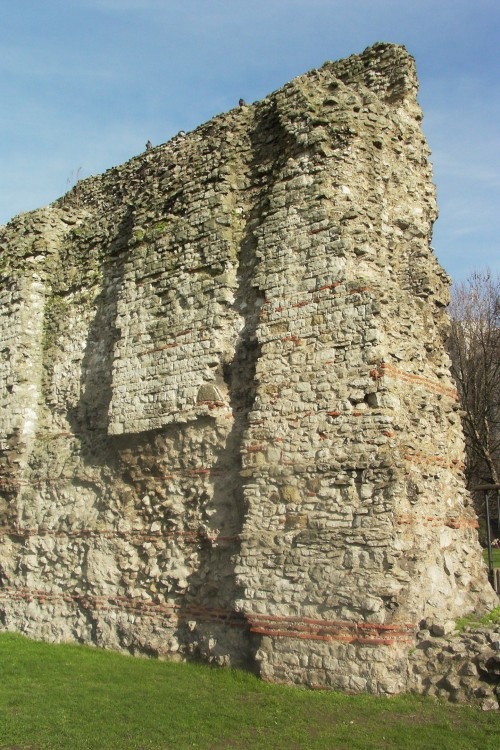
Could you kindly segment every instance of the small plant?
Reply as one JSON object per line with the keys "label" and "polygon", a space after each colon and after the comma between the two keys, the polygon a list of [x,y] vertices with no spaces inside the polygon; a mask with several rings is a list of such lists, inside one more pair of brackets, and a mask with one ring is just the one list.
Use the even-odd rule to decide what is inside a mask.
{"label": "small plant", "polygon": [[461,631],[466,627],[484,627],[500,625],[500,607],[497,607],[490,612],[482,616],[479,616],[473,613],[469,615],[457,619],[457,630]]}
{"label": "small plant", "polygon": [[70,195],[74,198],[74,203],[78,208],[80,201],[80,192],[79,184],[82,178],[82,167],[78,167],[77,169],[72,171],[66,181],[66,193],[62,200],[64,206],[69,200]]}

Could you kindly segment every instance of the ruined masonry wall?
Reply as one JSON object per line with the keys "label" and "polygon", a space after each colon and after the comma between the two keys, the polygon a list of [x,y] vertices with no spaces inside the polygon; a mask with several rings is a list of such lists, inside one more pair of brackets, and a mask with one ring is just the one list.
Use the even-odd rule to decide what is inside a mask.
{"label": "ruined masonry wall", "polygon": [[73,640],[173,658],[199,656],[213,663],[251,666],[267,679],[374,692],[398,692],[411,686],[408,655],[422,620],[439,622],[497,602],[484,574],[474,515],[462,482],[463,447],[456,396],[444,347],[448,280],[428,246],[436,210],[426,143],[421,132],[414,62],[403,47],[382,44],[297,78],[259,103],[231,111],[100,176],[86,179],[51,207],[17,217],[1,230],[0,387],[0,625],[48,640]]}

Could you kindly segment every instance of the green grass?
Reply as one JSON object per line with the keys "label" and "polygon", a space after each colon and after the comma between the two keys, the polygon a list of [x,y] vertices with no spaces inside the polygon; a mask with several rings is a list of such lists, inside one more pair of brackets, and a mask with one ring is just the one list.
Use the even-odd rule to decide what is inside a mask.
{"label": "green grass", "polygon": [[355,696],[266,684],[244,672],[134,658],[115,653],[73,645],[52,645],[30,641],[16,634],[4,633],[0,635],[0,750],[188,750],[282,750],[383,749],[498,750],[499,714],[414,696],[383,698],[363,695]]}
{"label": "green grass", "polygon": [[[500,548],[492,548],[492,552],[493,568],[500,568]],[[483,553],[483,557],[487,565],[488,563],[488,550],[484,548]]]}
{"label": "green grass", "polygon": [[479,616],[472,614],[457,619],[457,629],[461,631],[466,626],[492,626],[500,624],[500,607],[498,607],[483,616]]}

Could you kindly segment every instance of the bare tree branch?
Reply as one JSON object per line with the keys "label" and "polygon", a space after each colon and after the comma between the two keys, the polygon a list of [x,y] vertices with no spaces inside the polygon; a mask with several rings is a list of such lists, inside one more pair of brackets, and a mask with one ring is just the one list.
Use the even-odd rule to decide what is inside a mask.
{"label": "bare tree branch", "polygon": [[449,350],[452,361],[452,372],[456,381],[463,411],[462,421],[466,442],[466,475],[469,487],[481,483],[498,483],[500,474],[500,276],[493,276],[490,271],[481,272],[472,272],[468,280],[453,287],[450,307],[451,327]]}

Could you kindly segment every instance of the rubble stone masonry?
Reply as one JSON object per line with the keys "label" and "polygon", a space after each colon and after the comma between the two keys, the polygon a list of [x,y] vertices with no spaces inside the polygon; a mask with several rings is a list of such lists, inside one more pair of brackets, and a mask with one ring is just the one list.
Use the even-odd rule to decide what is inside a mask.
{"label": "rubble stone masonry", "polygon": [[50,641],[72,640],[138,653],[254,668],[264,679],[379,693],[395,693],[411,688],[409,658],[423,624],[445,622],[471,611],[489,609],[499,602],[487,580],[462,471],[464,451],[457,397],[444,347],[449,281],[429,247],[436,206],[426,143],[421,131],[414,61],[403,47],[380,43],[360,54],[300,76],[260,102],[232,110],[97,177],[87,178],[49,207],[14,218],[0,233],[0,627]]}

